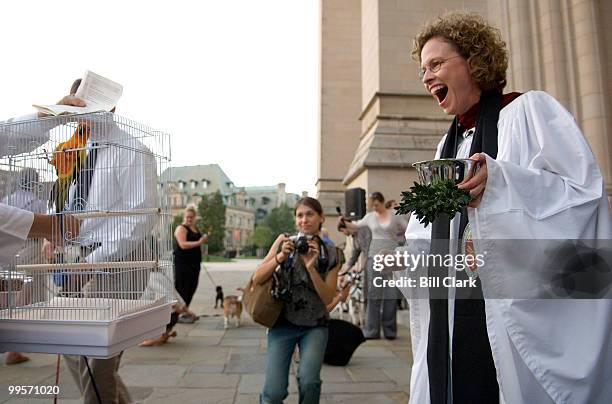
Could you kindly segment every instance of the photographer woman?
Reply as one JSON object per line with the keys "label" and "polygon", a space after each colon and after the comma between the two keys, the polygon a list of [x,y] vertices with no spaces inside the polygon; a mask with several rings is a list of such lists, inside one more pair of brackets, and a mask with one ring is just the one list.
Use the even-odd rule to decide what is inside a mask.
{"label": "photographer woman", "polygon": [[[279,236],[253,276],[253,282],[260,284],[266,281],[276,273],[275,278],[280,281],[277,290],[282,289],[282,298],[286,303],[276,323],[268,332],[268,351],[266,369],[266,380],[260,397],[262,403],[282,403],[287,396],[289,369],[295,346],[299,346],[300,358],[297,376],[299,391],[299,402],[307,404],[319,402],[321,388],[320,371],[322,366],[328,335],[327,325],[329,318],[326,306],[335,297],[338,271],[343,261],[341,253],[336,248],[325,245],[318,235],[325,219],[321,205],[315,198],[305,197],[297,202],[294,209],[296,226],[305,237],[301,240],[283,235]],[[307,241],[307,251],[300,253],[300,245]]]}

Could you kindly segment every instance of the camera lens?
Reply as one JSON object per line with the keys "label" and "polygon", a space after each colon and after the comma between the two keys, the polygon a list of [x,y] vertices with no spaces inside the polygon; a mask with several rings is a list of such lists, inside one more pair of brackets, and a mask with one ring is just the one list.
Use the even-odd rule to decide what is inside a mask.
{"label": "camera lens", "polygon": [[305,254],[307,253],[309,248],[307,240],[308,239],[304,236],[300,236],[297,240],[295,244],[295,248],[299,254]]}

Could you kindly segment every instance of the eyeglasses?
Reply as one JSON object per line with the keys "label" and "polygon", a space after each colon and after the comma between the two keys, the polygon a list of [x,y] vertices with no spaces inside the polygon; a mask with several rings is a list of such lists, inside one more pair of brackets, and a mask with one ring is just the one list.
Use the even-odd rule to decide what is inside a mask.
{"label": "eyeglasses", "polygon": [[425,75],[427,70],[428,70],[432,73],[437,73],[441,68],[443,63],[447,62],[447,61],[458,57],[462,57],[461,55],[457,55],[457,56],[450,57],[446,59],[436,59],[430,62],[429,65],[424,68],[421,68],[418,72],[418,76],[421,81]]}

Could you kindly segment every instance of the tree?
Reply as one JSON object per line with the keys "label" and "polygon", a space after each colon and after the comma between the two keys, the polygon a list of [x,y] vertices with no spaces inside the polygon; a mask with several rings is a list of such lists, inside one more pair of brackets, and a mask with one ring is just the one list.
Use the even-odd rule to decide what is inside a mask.
{"label": "tree", "polygon": [[198,213],[199,217],[197,221],[198,228],[209,236],[207,244],[209,253],[213,254],[223,251],[224,247],[225,229],[225,212],[226,208],[223,202],[223,198],[218,190],[216,193],[209,195],[203,195],[202,199],[198,205]]}
{"label": "tree", "polygon": [[271,230],[271,239],[270,246],[278,235],[282,233],[292,234],[296,232],[294,214],[293,209],[285,204],[283,204],[279,207],[272,209],[263,222]]}
{"label": "tree", "polygon": [[251,237],[251,241],[256,247],[268,249],[273,243],[272,232],[268,226],[264,224],[259,224],[255,229]]}

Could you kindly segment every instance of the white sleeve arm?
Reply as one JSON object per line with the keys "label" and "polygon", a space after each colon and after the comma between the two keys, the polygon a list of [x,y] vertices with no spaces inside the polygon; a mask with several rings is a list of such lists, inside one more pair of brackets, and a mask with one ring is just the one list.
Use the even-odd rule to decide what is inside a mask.
{"label": "white sleeve arm", "polygon": [[487,156],[487,164],[488,178],[482,201],[478,210],[491,215],[511,211],[521,211],[533,219],[541,220],[572,208],[592,204],[597,205],[602,197],[602,174],[586,140],[571,115],[553,98],[544,92],[529,92],[518,99],[525,97],[520,106],[519,115],[508,120],[505,137],[510,144],[504,146],[504,153],[511,153],[511,148],[520,148],[520,157],[498,155],[497,161]]}
{"label": "white sleeve arm", "polygon": [[31,114],[23,116],[9,119],[0,123],[0,156],[13,155],[28,152],[37,148],[49,140],[49,130],[58,125],[58,118],[51,118],[37,119],[37,114]]}
{"label": "white sleeve arm", "polygon": [[354,223],[358,229],[359,228],[369,227],[369,219],[371,215],[371,212],[369,212],[361,219],[354,222]]}
{"label": "white sleeve arm", "polygon": [[0,263],[5,263],[10,261],[23,245],[26,239],[34,220],[34,213],[20,209],[1,203],[0,204]]}

